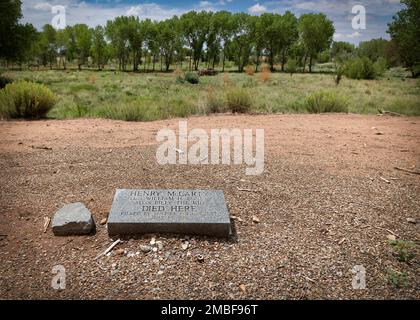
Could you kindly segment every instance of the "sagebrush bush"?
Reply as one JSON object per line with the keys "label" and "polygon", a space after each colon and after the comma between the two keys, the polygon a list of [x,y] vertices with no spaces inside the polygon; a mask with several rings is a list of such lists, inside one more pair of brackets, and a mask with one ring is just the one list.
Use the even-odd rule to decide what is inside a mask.
{"label": "sagebrush bush", "polygon": [[198,84],[199,82],[199,77],[197,73],[191,72],[187,72],[184,77],[185,81],[189,82],[191,84]]}
{"label": "sagebrush bush", "polygon": [[333,113],[348,112],[348,106],[349,104],[347,98],[334,92],[325,91],[321,91],[310,95],[305,99],[303,104],[305,109],[310,113],[327,113],[331,112]]}
{"label": "sagebrush bush", "polygon": [[252,76],[254,75],[255,71],[255,70],[254,66],[250,65],[249,64],[246,68],[246,70],[245,70],[247,75]]}
{"label": "sagebrush bush", "polygon": [[14,81],[10,78],[6,76],[2,75],[0,75],[0,89],[6,88],[5,87],[6,85],[13,82]]}
{"label": "sagebrush bush", "polygon": [[371,80],[375,79],[377,75],[374,64],[369,58],[365,57],[358,58],[352,59],[347,62],[344,67],[344,73],[348,78],[353,79],[362,80],[360,79]]}
{"label": "sagebrush bush", "polygon": [[228,110],[229,110],[233,113],[246,113],[250,111],[253,105],[253,101],[251,96],[249,92],[245,89],[241,88],[234,88],[229,90],[228,90],[226,94],[226,101]]}
{"label": "sagebrush bush", "polygon": [[6,87],[0,91],[0,113],[3,118],[19,118],[38,119],[46,116],[46,115],[53,107],[57,101],[57,98],[49,88],[41,84],[24,81],[19,81],[6,85]]}

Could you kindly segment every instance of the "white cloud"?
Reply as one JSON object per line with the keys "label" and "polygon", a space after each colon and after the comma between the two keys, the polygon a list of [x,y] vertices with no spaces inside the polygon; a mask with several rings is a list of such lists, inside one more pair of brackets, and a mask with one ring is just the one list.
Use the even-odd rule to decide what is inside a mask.
{"label": "white cloud", "polygon": [[263,13],[267,11],[267,8],[263,5],[261,5],[258,3],[248,8],[248,12],[252,14],[259,14]]}
{"label": "white cloud", "polygon": [[350,34],[335,33],[334,38],[335,40],[350,39],[354,39],[359,38],[363,35],[357,31],[354,32]]}

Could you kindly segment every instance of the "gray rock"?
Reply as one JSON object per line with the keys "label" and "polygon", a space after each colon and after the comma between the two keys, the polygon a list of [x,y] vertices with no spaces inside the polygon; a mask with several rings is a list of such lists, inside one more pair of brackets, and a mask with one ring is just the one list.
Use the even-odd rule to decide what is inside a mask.
{"label": "gray rock", "polygon": [[151,251],[152,249],[152,247],[147,245],[140,245],[139,249],[140,247],[140,249],[143,253],[147,253]]}
{"label": "gray rock", "polygon": [[79,235],[83,235],[90,234],[94,228],[95,224],[90,211],[86,208],[84,204],[80,203],[75,203],[66,205],[56,212],[53,218],[52,224],[52,228],[54,235],[59,236]]}

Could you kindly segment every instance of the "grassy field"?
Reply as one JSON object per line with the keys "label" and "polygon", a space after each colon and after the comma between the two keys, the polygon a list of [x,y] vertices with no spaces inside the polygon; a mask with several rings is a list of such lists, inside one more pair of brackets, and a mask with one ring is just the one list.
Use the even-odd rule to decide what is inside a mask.
{"label": "grassy field", "polygon": [[249,103],[251,112],[262,113],[307,113],[306,101],[311,94],[324,91],[345,101],[350,113],[376,114],[379,109],[409,115],[420,115],[420,82],[413,79],[405,79],[401,70],[390,71],[381,79],[368,81],[343,79],[337,87],[332,74],[296,74],[292,76],[281,73],[257,73],[253,75],[230,73],[220,74],[214,77],[201,77],[199,84],[180,83],[177,79],[178,73],[136,73],[104,71],[54,71],[19,71],[7,72],[6,75],[16,79],[24,79],[45,84],[59,97],[59,101],[47,116],[52,118],[63,119],[85,117],[94,117],[138,121],[148,121],[173,117],[184,117],[195,114],[205,114],[214,111],[226,111],[227,101],[232,94],[240,95]]}

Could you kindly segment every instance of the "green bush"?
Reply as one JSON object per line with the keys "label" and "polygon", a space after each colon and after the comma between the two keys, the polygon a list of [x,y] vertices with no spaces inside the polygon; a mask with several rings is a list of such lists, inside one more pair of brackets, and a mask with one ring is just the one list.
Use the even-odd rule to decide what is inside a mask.
{"label": "green bush", "polygon": [[366,57],[361,57],[363,58],[358,58],[352,59],[347,62],[344,67],[344,73],[348,78],[360,80],[360,79],[371,80],[376,78],[376,72],[374,64],[370,59]]}
{"label": "green bush", "polygon": [[13,82],[14,81],[10,78],[6,76],[0,75],[0,89],[6,88],[5,87],[6,85]]}
{"label": "green bush", "polygon": [[187,72],[185,75],[185,81],[189,82],[191,84],[198,84],[199,82],[199,78],[198,74],[191,72]]}
{"label": "green bush", "polygon": [[374,64],[375,75],[378,76],[383,76],[384,72],[385,73],[388,68],[388,63],[386,59],[382,57],[380,57]]}
{"label": "green bush", "polygon": [[229,90],[226,95],[227,105],[228,110],[229,110],[233,113],[246,113],[250,111],[252,107],[253,103],[252,98],[248,91],[246,89],[240,88],[235,88]]}
{"label": "green bush", "polygon": [[50,89],[43,85],[25,81],[19,81],[6,85],[6,87],[0,91],[0,115],[5,118],[25,118],[36,119],[44,117],[50,111],[57,101],[57,99]]}
{"label": "green bush", "polygon": [[304,100],[303,104],[305,109],[310,113],[324,113],[333,112],[338,113],[343,112],[348,113],[348,99],[343,96],[338,94],[334,92],[325,91],[321,91],[310,95]]}

